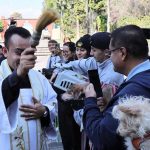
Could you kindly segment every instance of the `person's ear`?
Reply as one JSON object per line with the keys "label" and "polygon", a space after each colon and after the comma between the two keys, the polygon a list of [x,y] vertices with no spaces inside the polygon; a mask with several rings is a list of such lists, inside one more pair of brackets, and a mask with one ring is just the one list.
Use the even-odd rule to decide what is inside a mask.
{"label": "person's ear", "polygon": [[5,47],[3,47],[3,53],[5,57],[7,57],[8,49]]}
{"label": "person's ear", "polygon": [[122,61],[126,61],[125,60],[127,57],[127,49],[125,47],[121,47],[120,49],[122,56]]}

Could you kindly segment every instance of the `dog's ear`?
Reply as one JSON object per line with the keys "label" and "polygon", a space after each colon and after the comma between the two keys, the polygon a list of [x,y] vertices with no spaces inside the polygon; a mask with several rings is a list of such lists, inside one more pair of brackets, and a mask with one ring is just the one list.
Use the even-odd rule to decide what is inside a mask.
{"label": "dog's ear", "polygon": [[118,107],[118,105],[114,106],[114,107],[112,111],[112,115],[114,118],[119,120],[120,118],[120,111]]}
{"label": "dog's ear", "polygon": [[134,116],[138,116],[140,113],[141,112],[138,108],[134,107],[133,107],[119,106],[119,110],[124,113],[130,115]]}

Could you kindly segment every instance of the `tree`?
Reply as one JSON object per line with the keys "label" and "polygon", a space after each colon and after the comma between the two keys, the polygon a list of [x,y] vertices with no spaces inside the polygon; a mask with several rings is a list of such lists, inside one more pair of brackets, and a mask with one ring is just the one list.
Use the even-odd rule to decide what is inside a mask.
{"label": "tree", "polygon": [[22,19],[22,14],[18,12],[13,12],[10,16],[11,18],[18,19]]}
{"label": "tree", "polygon": [[106,24],[107,20],[106,9],[106,0],[44,0],[44,9],[50,8],[53,7],[57,9],[60,12],[61,16],[61,20],[60,22],[61,28],[65,36],[68,37],[72,38],[76,37],[76,39],[77,39],[84,34],[88,33],[93,34],[93,31],[94,33],[96,29],[102,31],[106,31]]}
{"label": "tree", "polygon": [[94,17],[92,21],[94,26],[94,21],[96,26],[93,28],[97,28],[98,31],[106,31],[107,29],[107,25],[106,27],[107,23],[107,12],[106,14],[107,10],[107,6],[106,8],[107,4],[106,6],[107,2],[106,4],[107,1],[105,0],[89,0],[89,6],[92,11],[93,11],[94,15]]}
{"label": "tree", "polygon": [[44,0],[43,3],[43,10],[51,8],[57,8],[57,0]]}
{"label": "tree", "polygon": [[[81,34],[85,32],[86,23],[85,25],[85,21],[86,16],[85,7],[85,0],[52,0],[44,0],[43,7],[43,9],[46,9],[54,7],[54,8],[58,10],[58,11],[61,15],[61,21],[59,23],[61,27],[62,32],[63,32],[65,37],[74,38],[77,36],[83,35]],[[78,34],[80,31],[80,35],[77,34],[77,31],[79,31]]]}
{"label": "tree", "polygon": [[[111,4],[110,8],[111,28],[112,30],[120,26],[128,24],[134,24],[138,25],[142,27],[146,27],[150,26],[148,22],[150,13],[150,1],[148,0],[125,0],[127,1],[121,0],[109,0],[111,1],[110,5]],[[124,6],[126,7],[121,7]]]}
{"label": "tree", "polygon": [[[44,0],[44,9],[53,7],[57,9],[60,13],[61,15],[61,19],[60,23],[62,31],[63,31],[66,36],[75,37],[79,31],[81,37],[82,34],[88,33],[92,34],[96,31],[106,31],[108,27],[107,24],[107,19],[112,31],[114,29],[123,23],[125,23],[125,20],[130,20],[132,21],[134,17],[134,23],[136,20],[138,24],[138,18],[141,18],[140,19],[145,16],[145,17],[150,15],[150,0]],[[107,11],[107,7],[109,7],[109,13],[108,11]],[[109,1],[109,6],[108,5],[108,1]],[[147,24],[146,21],[145,24]]]}
{"label": "tree", "polygon": [[0,21],[0,32],[4,31],[3,30],[3,23],[1,19]]}

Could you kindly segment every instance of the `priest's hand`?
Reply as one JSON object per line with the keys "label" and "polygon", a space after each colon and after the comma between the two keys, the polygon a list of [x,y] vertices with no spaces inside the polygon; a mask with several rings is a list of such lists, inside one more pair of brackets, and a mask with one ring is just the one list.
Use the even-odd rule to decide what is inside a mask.
{"label": "priest's hand", "polygon": [[19,77],[23,77],[26,76],[26,75],[30,69],[32,69],[35,65],[37,57],[33,54],[36,52],[36,49],[34,48],[29,47],[31,48],[27,48],[21,53],[20,60],[19,64],[17,68],[17,74]]}
{"label": "priest's hand", "polygon": [[41,104],[34,96],[32,99],[34,104],[33,105],[25,104],[21,105],[19,109],[19,110],[23,112],[22,114],[21,112],[21,117],[24,117],[26,121],[27,120],[40,119],[44,114],[45,110],[46,112],[46,107]]}

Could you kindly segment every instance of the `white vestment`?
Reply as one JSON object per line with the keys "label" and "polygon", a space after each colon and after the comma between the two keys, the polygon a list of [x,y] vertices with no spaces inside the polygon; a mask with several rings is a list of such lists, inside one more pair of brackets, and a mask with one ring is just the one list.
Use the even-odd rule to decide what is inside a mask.
{"label": "white vestment", "polygon": [[[13,115],[12,113],[11,116],[6,115],[8,114],[7,113],[4,103],[1,93],[0,95],[0,117],[1,121],[0,126],[0,133],[10,133],[15,130],[16,126],[16,122],[14,118],[14,121],[13,119],[11,123],[10,120],[9,122],[10,118],[11,117],[15,118],[15,115],[14,114],[16,114],[17,110],[17,107],[15,107],[14,111],[13,109],[14,113]],[[18,103],[14,102],[16,106],[18,105],[16,104]],[[1,88],[1,84],[0,82],[0,86]]]}
{"label": "white vestment", "polygon": [[[0,128],[0,150],[43,150],[47,149],[46,144],[46,140],[49,139],[54,138],[56,135],[55,128],[54,130],[53,122],[56,116],[56,103],[57,105],[56,96],[57,96],[47,79],[39,72],[31,69],[28,74],[31,85],[31,89],[20,89],[20,93],[18,98],[19,99],[15,101],[7,108],[7,112],[3,100],[2,90],[0,90],[0,116],[2,120],[1,119]],[[26,122],[24,118],[20,117],[21,111],[19,111],[18,107],[22,104],[33,104],[32,99],[32,95],[44,105],[48,107],[50,114],[50,119],[51,121],[49,127],[45,127],[44,129],[41,129],[41,126],[40,119],[38,119],[27,121]],[[11,74],[11,71],[8,65],[7,60],[4,60],[1,65],[0,68],[0,86],[2,85],[2,81],[9,75]]]}

